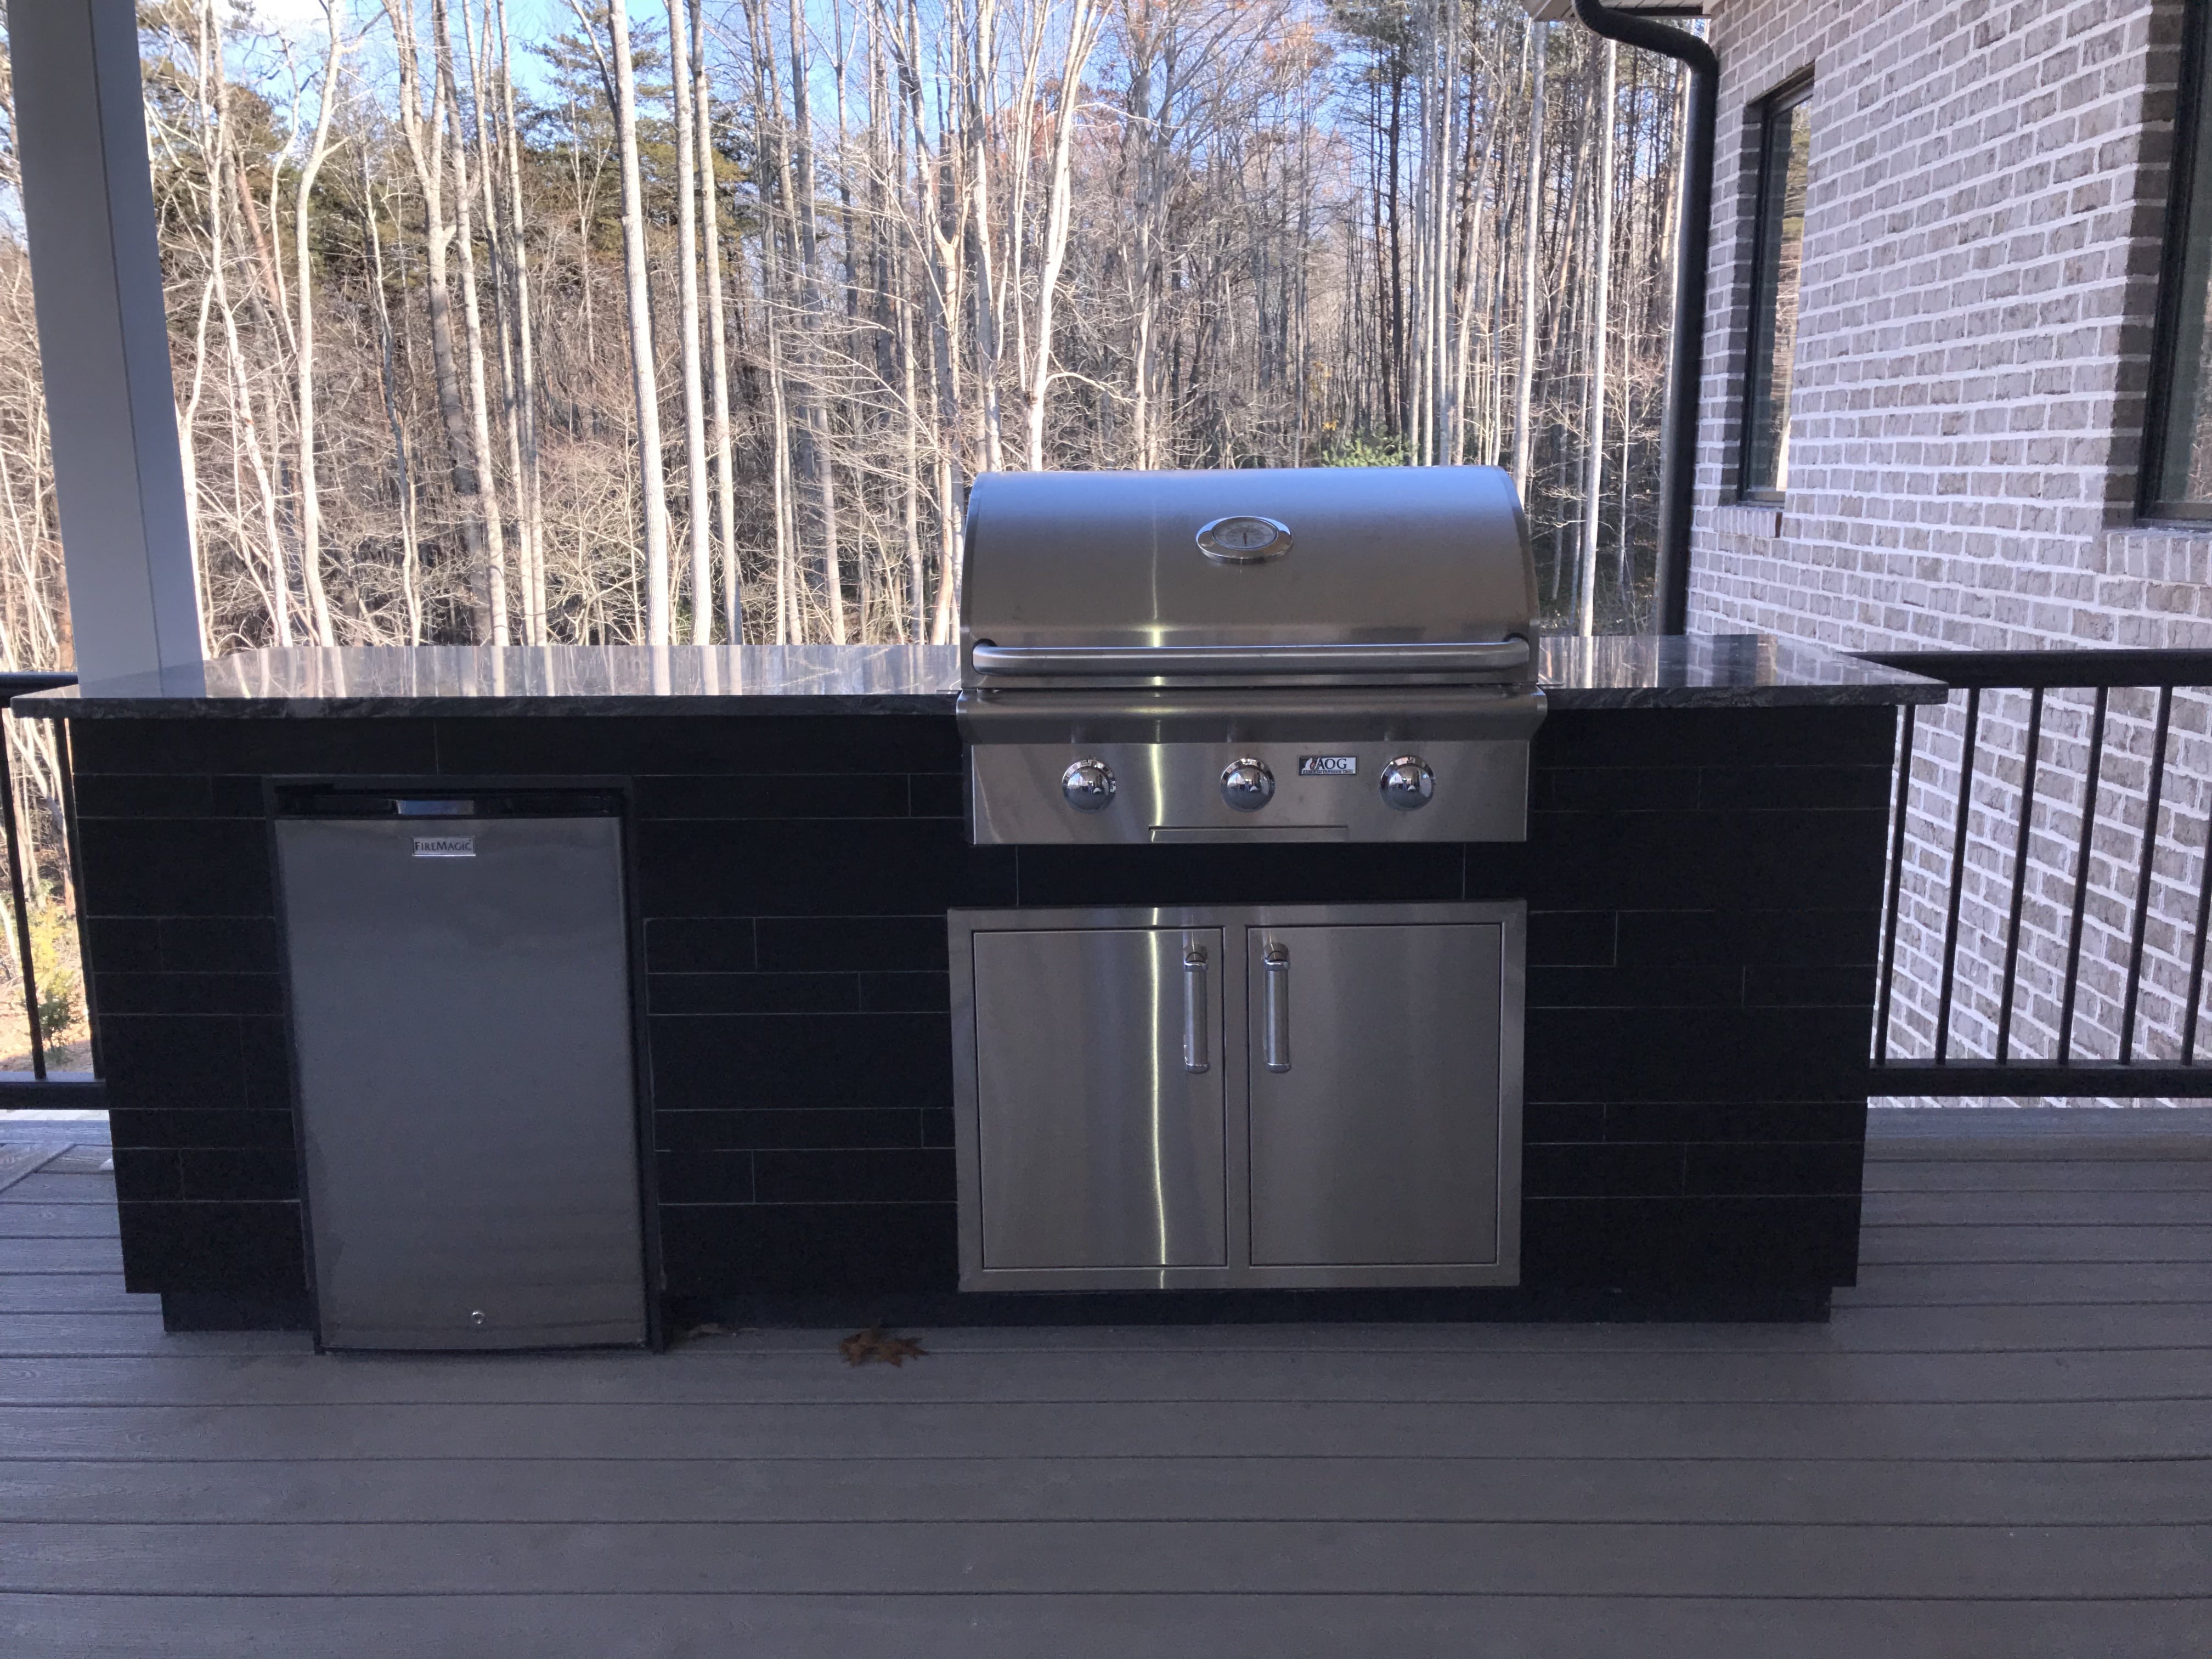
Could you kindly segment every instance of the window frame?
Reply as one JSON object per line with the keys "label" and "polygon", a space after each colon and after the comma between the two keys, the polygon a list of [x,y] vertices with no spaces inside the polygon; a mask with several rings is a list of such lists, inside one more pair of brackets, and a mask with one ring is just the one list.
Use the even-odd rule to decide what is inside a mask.
{"label": "window frame", "polygon": [[1777,118],[1808,104],[1814,88],[1814,72],[1808,68],[1788,78],[1750,106],[1755,118],[1757,165],[1753,167],[1744,374],[1737,400],[1737,440],[1735,447],[1735,500],[1742,503],[1772,506],[1784,504],[1788,490],[1751,484],[1754,433],[1753,407],[1768,368],[1762,368],[1759,348],[1762,337],[1771,334],[1774,319],[1765,313],[1761,295],[1766,277],[1766,217],[1776,165],[1787,165],[1776,143]]}
{"label": "window frame", "polygon": [[[2177,380],[2174,367],[2185,330],[2183,289],[2193,209],[2212,215],[2212,200],[2197,204],[2198,151],[2207,113],[2208,33],[2212,33],[2212,7],[2204,0],[2185,0],[2168,185],[2158,272],[2158,296],[2145,401],[2138,480],[2137,515],[2142,520],[2200,524],[2212,520],[2212,496],[2197,501],[2164,495],[2166,453]],[[2208,322],[2212,322],[2212,295],[2207,295]]]}

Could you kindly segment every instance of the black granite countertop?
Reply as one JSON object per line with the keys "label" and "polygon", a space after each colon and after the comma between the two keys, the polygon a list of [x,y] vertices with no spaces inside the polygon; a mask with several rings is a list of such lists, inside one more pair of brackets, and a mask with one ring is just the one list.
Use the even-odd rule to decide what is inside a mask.
{"label": "black granite countertop", "polygon": [[[950,713],[959,688],[958,650],[951,646],[808,646],[297,648],[250,650],[196,665],[17,697],[10,706],[18,715],[70,719]],[[1757,635],[1547,637],[1541,641],[1541,679],[1553,708],[1887,704],[1943,701],[1947,690],[1936,683],[1810,646]]]}
{"label": "black granite countertop", "polygon": [[18,714],[64,718],[497,716],[513,715],[950,713],[959,690],[956,647],[884,646],[556,647],[289,647],[244,651],[205,663],[21,697],[10,705]]}
{"label": "black granite countertop", "polygon": [[1821,647],[1764,634],[1542,637],[1540,678],[1554,708],[1748,707],[1942,702],[1949,690],[1939,683]]}

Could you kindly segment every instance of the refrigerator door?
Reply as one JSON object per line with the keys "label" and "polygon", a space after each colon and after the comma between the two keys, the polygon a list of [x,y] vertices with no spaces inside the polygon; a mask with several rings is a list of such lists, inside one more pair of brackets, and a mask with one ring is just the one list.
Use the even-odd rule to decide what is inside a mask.
{"label": "refrigerator door", "polygon": [[1500,1260],[1501,930],[1498,925],[1253,926],[1244,929],[1248,995],[1251,1262],[1255,1267],[1496,1264]]}
{"label": "refrigerator door", "polygon": [[279,818],[276,827],[289,962],[293,1030],[320,1339],[329,1348],[474,1349],[643,1343],[647,1330],[619,818],[441,817]]}
{"label": "refrigerator door", "polygon": [[1222,1266],[1226,1261],[1222,1032],[1222,933],[1219,929],[1169,927],[975,933],[973,940],[982,1267],[986,1269],[1139,1269]]}

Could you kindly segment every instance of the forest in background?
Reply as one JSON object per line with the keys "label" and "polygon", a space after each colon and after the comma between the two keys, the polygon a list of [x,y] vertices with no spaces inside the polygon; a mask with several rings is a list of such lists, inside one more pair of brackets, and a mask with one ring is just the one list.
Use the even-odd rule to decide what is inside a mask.
{"label": "forest in background", "polygon": [[[239,0],[148,0],[141,44],[182,443],[208,650],[298,643],[944,640],[956,617],[961,507],[969,479],[993,468],[1497,463],[1522,481],[1550,626],[1627,629],[1647,615],[1682,95],[1675,67],[1498,0],[679,0],[626,12],[583,0],[289,0],[275,22]],[[1,654],[10,667],[66,663],[66,627],[20,212],[0,215]]]}

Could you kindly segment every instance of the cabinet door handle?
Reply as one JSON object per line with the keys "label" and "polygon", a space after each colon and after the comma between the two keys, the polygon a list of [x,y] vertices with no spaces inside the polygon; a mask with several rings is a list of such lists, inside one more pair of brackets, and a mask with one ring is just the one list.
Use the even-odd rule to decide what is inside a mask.
{"label": "cabinet door handle", "polygon": [[1185,1070],[1194,1074],[1210,1071],[1210,1046],[1207,1024],[1207,953],[1202,946],[1190,945],[1184,951],[1184,1006],[1183,1046]]}
{"label": "cabinet door handle", "polygon": [[1263,1036],[1265,1068],[1272,1073],[1287,1073],[1291,1067],[1289,1025],[1290,1015],[1289,952],[1286,945],[1272,941],[1263,950],[1266,1001]]}

